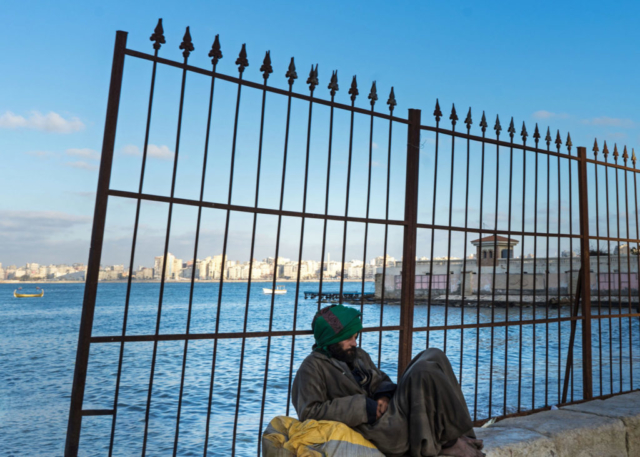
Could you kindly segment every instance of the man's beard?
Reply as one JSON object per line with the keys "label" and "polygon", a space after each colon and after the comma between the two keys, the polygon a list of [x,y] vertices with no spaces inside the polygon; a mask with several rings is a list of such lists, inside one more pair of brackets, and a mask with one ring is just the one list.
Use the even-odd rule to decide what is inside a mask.
{"label": "man's beard", "polygon": [[338,342],[334,344],[330,345],[327,348],[333,358],[346,363],[350,366],[352,366],[355,360],[357,355],[355,346],[347,350],[343,350]]}

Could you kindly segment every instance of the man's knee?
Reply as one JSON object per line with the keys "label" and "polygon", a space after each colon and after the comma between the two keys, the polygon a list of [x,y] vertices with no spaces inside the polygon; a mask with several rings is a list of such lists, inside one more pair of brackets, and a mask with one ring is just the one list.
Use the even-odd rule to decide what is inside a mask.
{"label": "man's knee", "polygon": [[416,358],[422,361],[433,362],[440,364],[449,364],[449,360],[445,353],[441,350],[437,348],[428,348],[420,353]]}
{"label": "man's knee", "polygon": [[447,356],[440,349],[434,348],[429,348],[418,354],[413,360],[408,369],[408,375],[417,375],[435,372],[439,374],[442,373],[442,368],[449,364]]}

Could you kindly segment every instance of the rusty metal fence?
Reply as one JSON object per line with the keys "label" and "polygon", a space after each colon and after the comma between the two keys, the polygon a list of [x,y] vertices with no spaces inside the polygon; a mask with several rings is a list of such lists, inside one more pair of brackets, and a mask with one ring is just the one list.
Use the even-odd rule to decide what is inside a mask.
{"label": "rusty metal fence", "polygon": [[[179,454],[183,402],[191,343],[211,342],[206,379],[208,394],[199,410],[204,426],[197,453],[213,454],[211,440],[220,440],[231,455],[237,452],[242,422],[241,395],[260,405],[256,420],[243,433],[247,448],[260,453],[260,434],[273,414],[291,414],[290,393],[296,367],[309,349],[308,322],[299,322],[302,307],[302,255],[310,236],[320,239],[319,291],[309,315],[322,306],[322,291],[332,287],[345,298],[345,259],[350,243],[361,247],[363,265],[354,306],[359,306],[366,322],[360,341],[386,371],[400,375],[413,356],[426,347],[439,347],[446,351],[457,373],[475,421],[539,410],[554,405],[634,390],[635,345],[640,344],[637,317],[640,230],[638,220],[636,157],[629,168],[626,146],[620,164],[617,146],[611,164],[606,143],[600,160],[596,142],[592,159],[581,146],[574,151],[570,136],[540,132],[537,124],[530,136],[524,123],[518,133],[512,118],[505,134],[499,117],[491,124],[483,112],[478,123],[469,111],[461,124],[454,106],[446,124],[438,101],[433,112],[435,125],[425,124],[420,110],[410,109],[407,119],[395,116],[396,98],[392,87],[383,113],[375,108],[380,105],[375,81],[367,94],[368,109],[355,106],[360,94],[355,76],[348,90],[350,104],[336,102],[339,89],[337,71],[328,80],[329,99],[318,98],[320,78],[317,64],[307,75],[308,94],[293,91],[298,76],[293,57],[286,72],[288,90],[270,86],[271,58],[267,51],[260,68],[261,84],[243,79],[249,63],[244,44],[236,61],[238,76],[230,76],[217,72],[222,53],[217,35],[209,52],[212,68],[204,69],[188,64],[194,48],[188,27],[181,44],[182,63],[158,56],[165,41],[161,20],[152,36],[153,55],[126,48],[127,33],[117,31],[92,236],[67,434],[66,455],[78,455],[82,425],[104,416],[111,422],[99,432],[108,435],[108,455],[116,453],[118,412],[125,407],[119,397],[128,349],[145,343],[152,345],[139,447],[143,455],[148,452],[150,414],[161,343],[180,342],[180,366],[174,389],[178,391],[170,452]],[[163,202],[168,211],[154,333],[132,333],[127,327],[133,276],[128,276],[121,330],[112,334],[96,335],[93,331],[108,200],[125,198],[136,204],[129,267],[135,265],[141,207],[144,202]],[[248,327],[256,295],[251,295],[258,216],[277,219],[274,252],[275,272],[280,258],[283,219],[297,220],[300,235],[292,312],[277,316],[276,294],[272,294],[264,316],[265,329],[256,332]],[[136,59],[152,63],[141,170],[137,191],[118,190],[110,186],[125,60]],[[181,81],[170,194],[160,195],[143,192],[158,66],[179,69]],[[161,331],[173,210],[182,206],[196,208],[197,217],[184,330],[178,333]],[[175,191],[183,118],[185,93],[191,74],[209,78],[208,115],[198,199],[180,198]],[[194,332],[192,319],[203,210],[223,211],[222,257],[215,296],[208,304],[215,318],[212,332]],[[244,213],[252,217],[247,287],[239,330],[228,331],[223,313],[226,261],[231,215]],[[218,199],[205,199],[205,188],[216,139],[210,135],[218,81],[236,89],[234,110],[226,114],[234,119],[227,191]],[[237,143],[243,90],[260,95],[255,192],[252,205],[234,204]],[[269,178],[262,177],[266,106],[275,97],[285,100],[282,160],[276,208],[261,203],[259,186]],[[104,409],[83,408],[91,350],[107,346],[116,348],[113,362],[114,392]],[[234,379],[231,419],[220,424],[216,383],[230,370],[218,359],[223,343],[238,342]],[[304,159],[300,209],[292,210],[284,205],[287,169],[293,153]],[[365,265],[372,252],[370,234],[378,230],[383,260],[377,270],[375,298],[365,298]],[[310,187],[312,131],[326,140],[326,169],[322,183]],[[337,285],[324,281],[330,236],[339,240],[341,269]],[[346,170],[343,210],[330,209],[331,176],[335,166]],[[306,124],[304,147],[290,151],[291,121],[302,116]],[[365,149],[365,178],[353,184],[355,148]],[[386,260],[391,241],[402,245],[402,261],[392,265]],[[386,172],[375,179],[374,152],[386,156]],[[345,132],[344,161],[338,160],[334,137]],[[257,346],[265,352],[259,366],[245,362]],[[320,196],[324,211],[309,211],[308,196]],[[348,227],[358,226],[365,239],[354,241]],[[268,395],[286,397],[286,402],[272,407]],[[318,115],[326,116],[323,130],[311,126]],[[403,194],[392,193],[393,181],[400,181]],[[281,320],[292,321],[288,331],[275,325]],[[275,387],[269,376],[276,366],[279,381]],[[346,114],[346,123],[334,122],[339,114]],[[372,218],[373,201],[382,209]],[[373,141],[381,131],[386,144]],[[405,147],[398,149],[392,143],[400,138]],[[365,139],[356,146],[358,128]],[[309,225],[318,222],[318,232],[310,232]],[[269,282],[276,290],[277,272]],[[383,352],[393,356],[385,365]],[[341,223],[338,232],[327,226]],[[362,198],[349,200],[356,190]],[[402,165],[392,173],[392,162]]]}

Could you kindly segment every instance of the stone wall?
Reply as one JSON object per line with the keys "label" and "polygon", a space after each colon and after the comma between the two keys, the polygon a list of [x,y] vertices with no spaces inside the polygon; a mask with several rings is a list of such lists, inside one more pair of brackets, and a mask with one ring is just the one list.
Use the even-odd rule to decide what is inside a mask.
{"label": "stone wall", "polygon": [[640,456],[640,392],[635,392],[617,396],[604,400],[596,400],[530,415],[502,420],[486,428],[475,428],[477,437],[484,440],[486,457],[523,457],[534,456],[547,457],[602,456],[631,457]]}

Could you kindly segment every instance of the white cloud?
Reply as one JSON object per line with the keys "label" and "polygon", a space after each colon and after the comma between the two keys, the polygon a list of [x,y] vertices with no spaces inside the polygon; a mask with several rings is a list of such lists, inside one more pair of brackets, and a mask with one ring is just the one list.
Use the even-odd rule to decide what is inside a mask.
{"label": "white cloud", "polygon": [[28,117],[17,115],[10,111],[6,111],[4,114],[0,115],[0,128],[13,129],[13,130],[23,128],[48,132],[59,133],[70,133],[84,129],[85,125],[76,116],[68,119],[63,118],[60,114],[54,112],[50,112],[46,114],[36,111],[31,112]]}
{"label": "white cloud", "polygon": [[54,211],[20,211],[11,210],[7,211],[0,211],[0,233],[6,233],[12,231],[18,233],[31,230],[40,232],[45,231],[47,232],[65,230],[75,225],[89,223],[92,219],[88,216],[80,216]]}
{"label": "white cloud", "polygon": [[129,144],[130,145],[125,145],[121,150],[124,154],[129,155],[137,156],[141,155],[140,149],[137,146]]}
{"label": "white cloud", "polygon": [[553,119],[551,118],[560,119],[566,119],[570,116],[566,113],[557,113],[551,112],[544,110],[540,110],[533,113],[532,116],[535,119]]}
{"label": "white cloud", "polygon": [[148,147],[148,154],[153,157],[165,160],[169,160],[173,158],[173,153],[166,145],[158,146],[151,144]]}
{"label": "white cloud", "polygon": [[377,143],[376,142],[372,142],[372,148],[374,149],[378,149],[379,147]]}
{"label": "white cloud", "polygon": [[[174,155],[167,145],[162,145],[160,146],[152,144],[149,144],[147,148],[148,156],[163,160],[169,160],[173,159]],[[121,151],[127,155],[139,156],[142,154],[140,148],[134,145],[129,144],[124,146]]]}
{"label": "white cloud", "polygon": [[612,118],[604,116],[602,117],[593,118],[589,119],[585,119],[582,121],[584,124],[593,125],[613,127],[627,128],[631,128],[635,127],[635,122],[630,119],[616,118]]}
{"label": "white cloud", "polygon": [[92,217],[53,211],[30,211],[0,210],[0,251],[6,264],[20,264],[25,262],[52,263],[87,261]]}
{"label": "white cloud", "polygon": [[80,157],[92,160],[100,160],[100,153],[92,149],[87,148],[77,149],[73,148],[66,150],[66,154],[72,156]]}
{"label": "white cloud", "polygon": [[48,159],[53,158],[58,156],[54,153],[49,151],[26,151],[25,154],[34,157],[36,157],[44,159]]}
{"label": "white cloud", "polygon": [[77,161],[75,162],[67,162],[66,165],[70,167],[86,170],[90,171],[94,171],[98,169],[98,165],[88,163],[83,161]]}

